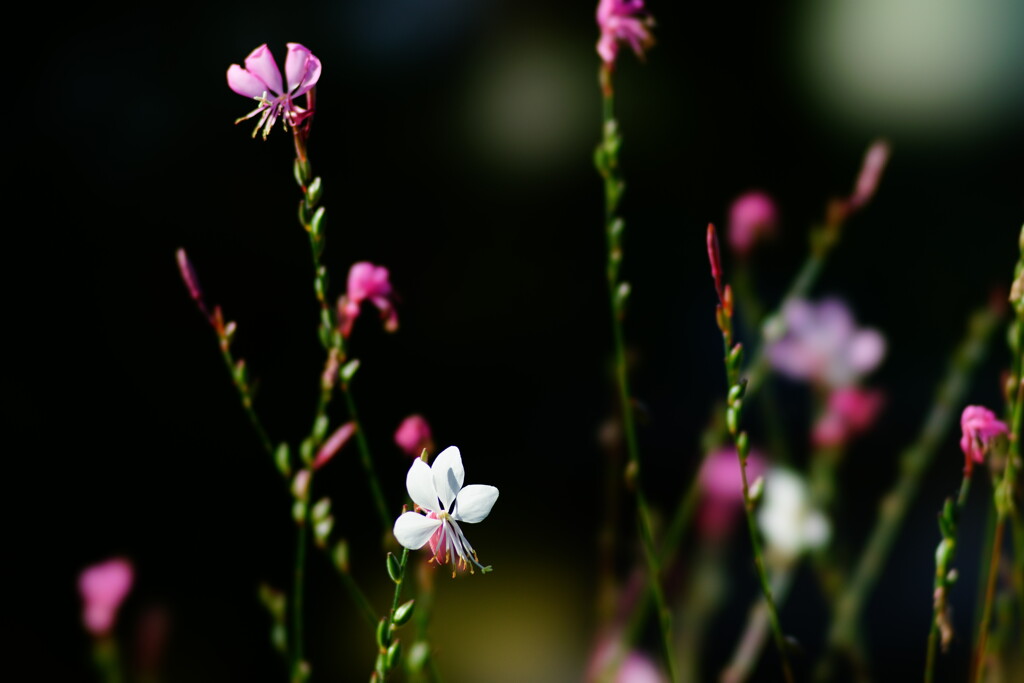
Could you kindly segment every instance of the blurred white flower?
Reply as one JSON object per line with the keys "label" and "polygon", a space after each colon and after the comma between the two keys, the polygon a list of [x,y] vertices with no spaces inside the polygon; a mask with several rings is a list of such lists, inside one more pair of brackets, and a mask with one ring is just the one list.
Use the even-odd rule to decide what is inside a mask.
{"label": "blurred white flower", "polygon": [[828,543],[831,533],[831,524],[823,513],[811,507],[809,488],[803,478],[790,470],[783,468],[771,468],[765,477],[763,502],[758,510],[757,518],[768,548],[768,552],[786,559],[795,559],[804,551],[822,548]]}

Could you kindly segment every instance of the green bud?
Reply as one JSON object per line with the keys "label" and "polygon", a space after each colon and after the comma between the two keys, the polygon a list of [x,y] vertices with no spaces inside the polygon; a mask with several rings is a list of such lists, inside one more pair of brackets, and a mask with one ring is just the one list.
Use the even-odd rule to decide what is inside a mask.
{"label": "green bud", "polygon": [[350,566],[349,561],[349,551],[346,539],[341,539],[335,546],[333,553],[333,560],[336,567],[339,571],[348,574]]}
{"label": "green bud", "polygon": [[1013,501],[1013,493],[1012,483],[1004,479],[996,486],[993,497],[998,516],[1001,519],[1012,512],[1014,506]]}
{"label": "green bud", "polygon": [[274,649],[281,653],[286,653],[287,649],[287,629],[283,622],[279,621],[272,626],[271,633],[271,642]]}
{"label": "green bud", "polygon": [[625,225],[623,219],[617,216],[608,227],[609,233],[614,243],[617,244],[621,239]]}
{"label": "green bud", "polygon": [[742,343],[737,343],[733,348],[729,354],[727,361],[730,369],[737,369],[742,365],[743,355],[743,347]]}
{"label": "green bud", "polygon": [[936,566],[945,568],[944,567],[948,566],[955,548],[955,544],[950,538],[943,538],[940,542],[936,550]]}
{"label": "green bud", "polygon": [[311,233],[316,236],[321,234],[324,226],[325,214],[325,207],[321,207],[316,210],[311,219],[310,224]]}
{"label": "green bud", "polygon": [[391,625],[387,619],[382,617],[379,621],[376,630],[376,637],[379,648],[386,649],[391,642]]}
{"label": "green bud", "polygon": [[312,440],[307,438],[300,443],[300,457],[303,463],[308,465],[312,463],[314,454],[313,450],[314,448]]}
{"label": "green bud", "polygon": [[292,517],[296,524],[302,524],[305,522],[306,504],[300,501],[296,501],[292,507]]}
{"label": "green bud", "polygon": [[386,562],[387,572],[394,583],[400,583],[403,575],[403,569],[394,553],[388,552]]}
{"label": "green bud", "polygon": [[410,648],[406,660],[408,668],[411,673],[417,673],[423,670],[429,657],[430,652],[428,643],[425,641],[416,641]]}
{"label": "green bud", "polygon": [[631,288],[628,282],[621,282],[617,288],[615,294],[615,306],[616,310],[621,311],[625,306],[625,304],[631,292]]}
{"label": "green bud", "polygon": [[958,577],[958,571],[954,568],[955,569],[950,569],[945,578],[948,584],[953,584],[957,581]]}
{"label": "green bud", "polygon": [[747,455],[749,452],[749,438],[747,432],[743,430],[737,437],[736,446],[737,444],[737,451],[745,462]]}
{"label": "green bud", "polygon": [[284,619],[286,607],[286,597],[284,593],[271,587],[270,585],[264,583],[259,586],[259,600],[275,621],[281,621]]}
{"label": "green bud", "polygon": [[313,439],[317,442],[322,442],[327,433],[329,426],[329,418],[325,415],[319,415],[314,423],[313,432]]}
{"label": "green bud", "polygon": [[343,382],[347,383],[351,381],[360,365],[360,361],[358,359],[354,359],[343,365],[339,373]]}
{"label": "green bud", "polygon": [[399,663],[401,655],[401,646],[400,641],[396,639],[389,647],[386,654],[386,665],[389,670],[394,668]]}
{"label": "green bud", "polygon": [[764,476],[758,476],[756,480],[749,486],[748,493],[748,497],[751,503],[757,503],[760,499],[763,493],[764,487]]}
{"label": "green bud", "polygon": [[331,502],[329,498],[325,497],[318,500],[311,510],[311,518],[315,521],[320,521],[324,519],[329,515],[331,508]]}
{"label": "green bud", "polygon": [[329,516],[314,523],[314,539],[318,547],[325,548],[333,527],[334,522],[333,517]]}
{"label": "green bud", "polygon": [[281,442],[275,451],[274,458],[275,465],[279,472],[286,478],[291,478],[290,449],[286,442]]}
{"label": "green bud", "polygon": [[375,663],[375,670],[374,675],[378,677],[379,680],[383,681],[386,676],[386,652],[381,652],[378,656]]}
{"label": "green bud", "polygon": [[738,427],[739,416],[737,407],[729,407],[726,412],[726,422],[729,433],[734,435],[737,433]]}
{"label": "green bud", "polygon": [[310,223],[310,218],[306,201],[304,199],[299,201],[297,216],[299,222],[308,232]]}
{"label": "green bud", "polygon": [[302,161],[296,158],[293,165],[293,173],[297,184],[301,187],[306,185],[311,174],[311,169],[308,160]]}
{"label": "green bud", "polygon": [[730,405],[744,396],[747,380],[745,379],[740,382],[732,386],[728,392],[727,401]]}
{"label": "green bud", "polygon": [[415,603],[415,599],[411,599],[398,607],[395,611],[392,621],[398,626],[405,625],[413,615]]}
{"label": "green bud", "polygon": [[321,178],[318,176],[313,179],[306,188],[306,196],[307,200],[311,206],[315,206],[320,200],[322,193],[322,185]]}

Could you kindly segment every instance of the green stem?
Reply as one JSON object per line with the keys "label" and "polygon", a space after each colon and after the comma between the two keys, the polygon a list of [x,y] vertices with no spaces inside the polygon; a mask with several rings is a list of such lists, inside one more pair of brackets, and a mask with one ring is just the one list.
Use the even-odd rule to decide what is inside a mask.
{"label": "green stem", "polygon": [[621,244],[622,222],[616,213],[624,186],[618,170],[618,150],[621,142],[618,135],[618,125],[614,115],[614,94],[611,81],[611,68],[606,64],[602,64],[600,75],[602,98],[603,139],[596,155],[598,169],[604,180],[605,194],[605,229],[608,249],[607,278],[614,348],[615,372],[622,421],[628,456],[627,477],[634,485],[639,531],[648,577],[650,595],[655,605],[667,670],[672,681],[678,681],[671,635],[671,617],[661,584],[657,549],[655,548],[649,507],[643,490],[635,422],[628,380],[628,369],[622,323],[625,313],[625,297],[628,292],[628,285],[619,279],[618,274],[622,256]]}
{"label": "green stem", "polygon": [[106,683],[122,683],[123,677],[118,645],[114,635],[107,635],[94,639],[92,652],[94,665],[101,679]]}
{"label": "green stem", "polygon": [[230,349],[230,342],[217,327],[216,323],[211,322],[217,334],[222,357],[229,374],[238,393],[242,407],[261,445],[268,455],[274,456],[274,446],[255,410],[253,403],[253,397],[247,379],[239,376],[238,365]]}
{"label": "green stem", "polygon": [[[770,615],[766,602],[758,601],[751,610],[744,632],[729,663],[720,677],[720,683],[738,683],[747,679],[750,675],[757,661],[770,627]],[[786,598],[795,575],[794,568],[788,567],[777,573],[772,582],[773,593],[781,604]]]}
{"label": "green stem", "polygon": [[991,558],[989,562],[989,572],[980,628],[973,664],[975,673],[971,679],[977,683],[982,683],[984,676],[985,661],[987,637],[999,568],[1005,518],[1001,515],[997,520],[994,535]]}
{"label": "green stem", "polygon": [[309,478],[309,487],[305,493],[296,503],[299,512],[295,520],[297,526],[293,592],[291,603],[292,610],[291,647],[291,671],[292,681],[296,683],[303,680],[305,667],[304,656],[304,593],[309,521],[309,508],[308,497],[312,489],[313,468],[308,466]]}
{"label": "green stem", "polygon": [[817,669],[817,678],[831,681],[835,655],[842,649],[856,655],[859,641],[858,627],[862,610],[881,573],[907,513],[917,493],[920,481],[959,413],[972,374],[984,357],[988,342],[999,322],[999,313],[990,307],[975,312],[970,322],[967,336],[955,352],[948,371],[937,389],[934,400],[918,438],[900,457],[900,474],[896,484],[880,503],[878,519],[847,585],[836,601],[833,621],[828,634],[826,653]]}
{"label": "green stem", "polygon": [[344,395],[350,419],[356,424],[355,435],[360,457],[360,461],[366,475],[383,532],[389,532],[392,526],[392,518],[388,511],[388,506],[373,467],[373,461],[368,442],[360,422],[354,399],[351,392],[351,388],[343,384],[341,390]]}

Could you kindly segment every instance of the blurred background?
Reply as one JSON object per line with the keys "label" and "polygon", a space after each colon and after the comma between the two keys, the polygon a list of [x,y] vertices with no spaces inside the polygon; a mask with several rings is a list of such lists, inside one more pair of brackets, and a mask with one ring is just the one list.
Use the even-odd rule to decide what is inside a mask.
{"label": "blurred background", "polygon": [[[232,122],[251,107],[225,85],[225,70],[265,41],[282,64],[287,40],[308,45],[324,64],[309,150],[315,174],[323,176],[334,296],[354,260],[387,265],[398,294],[401,330],[388,336],[366,315],[350,342],[362,365],[354,389],[387,496],[398,514],[408,460],[391,442],[395,426],[412,411],[428,417],[439,447],[459,445],[470,483],[494,484],[502,493],[489,519],[467,532],[492,574],[439,581],[432,635],[448,681],[579,681],[594,639],[597,545],[604,474],[597,432],[613,409],[600,182],[591,163],[600,123],[594,2],[479,0],[349,0],[342,2],[259,2],[78,6],[25,25],[15,56],[11,173],[21,179],[9,199],[10,276],[9,441],[7,568],[17,608],[3,619],[38,680],[93,681],[74,580],[82,567],[120,553],[135,561],[138,583],[120,615],[125,649],[133,658],[135,625],[154,618],[166,624],[165,681],[277,681],[286,675],[267,642],[269,624],[254,597],[260,581],[288,586],[293,544],[288,498],[242,414],[211,334],[180,282],[173,251],[187,247],[206,293],[238,326],[236,349],[260,383],[257,405],[274,440],[298,441],[310,428],[321,362],[306,234],[296,224],[291,140],[278,128],[265,143]],[[1008,0],[903,0],[681,5],[651,0],[657,42],[643,65],[624,50],[615,79],[627,189],[624,276],[634,287],[625,333],[634,360],[633,387],[647,414],[640,441],[653,505],[670,511],[700,462],[699,434],[723,389],[713,297],[703,240],[707,221],[723,224],[731,199],[754,187],[775,196],[783,219],[778,237],[754,261],[764,302],[775,305],[807,254],[807,235],[830,197],[849,194],[866,145],[880,135],[891,141],[893,157],[874,203],[852,221],[814,296],[839,295],[889,339],[889,356],[869,383],[887,392],[887,409],[875,432],[856,443],[842,471],[848,514],[835,523],[854,551],[866,536],[901,449],[913,439],[969,312],[1009,285],[1024,208],[1024,7]],[[878,678],[893,681],[920,674],[930,614],[937,509],[958,484],[962,458],[953,430],[933,466],[865,616]],[[326,561],[314,554],[311,564],[309,648],[317,680],[366,680],[374,657],[372,640]],[[353,569],[383,613],[391,598],[355,450],[346,449],[318,476],[317,491],[333,498],[340,532],[351,540]],[[745,537],[733,546],[735,572],[705,660],[711,673],[728,657],[756,591]],[[978,485],[969,506],[958,564],[965,589],[952,592],[957,624],[969,631],[986,488]],[[828,615],[805,576],[781,617],[814,660]],[[999,338],[971,389],[969,402],[1000,406],[998,379],[1008,354]],[[808,425],[806,389],[783,386],[793,442],[803,444]],[[948,662],[964,669],[968,647],[961,642]],[[632,556],[627,546],[619,570],[625,577]]]}

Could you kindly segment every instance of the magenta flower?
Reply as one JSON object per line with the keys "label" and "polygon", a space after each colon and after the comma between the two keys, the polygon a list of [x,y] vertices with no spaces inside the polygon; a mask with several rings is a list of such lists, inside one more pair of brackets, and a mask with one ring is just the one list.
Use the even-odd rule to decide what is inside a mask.
{"label": "magenta flower", "polygon": [[846,387],[830,392],[826,411],[815,424],[812,431],[812,441],[816,447],[833,447],[842,445],[854,437],[868,430],[874,422],[882,406],[884,400],[881,392],[852,387]]}
{"label": "magenta flower", "polygon": [[[725,447],[710,453],[704,461],[698,475],[703,497],[698,522],[700,528],[705,535],[712,538],[718,538],[726,535],[732,527],[738,514],[742,511],[744,500],[739,458],[734,447]],[[748,484],[751,484],[766,471],[766,461],[758,451],[751,451],[748,455],[746,468]]]}
{"label": "magenta flower", "polygon": [[792,300],[785,305],[782,314],[782,323],[785,334],[779,339],[768,341],[767,356],[775,370],[793,379],[807,381],[827,387],[835,388],[853,385],[859,378],[875,369],[884,357],[886,346],[885,339],[877,330],[857,328],[851,312],[846,305],[836,299],[825,299],[817,305],[805,300]]}
{"label": "magenta flower", "polygon": [[970,476],[975,462],[983,464],[985,454],[990,450],[993,440],[1000,435],[1009,435],[1008,425],[996,418],[993,412],[982,406],[967,406],[963,411],[961,419],[962,436],[960,444],[965,456],[965,476]]}
{"label": "magenta flower", "polygon": [[338,311],[342,335],[347,338],[351,332],[352,326],[359,315],[363,301],[370,301],[379,309],[387,331],[392,332],[398,329],[397,315],[392,302],[392,289],[387,268],[382,266],[376,266],[368,262],[356,262],[351,268],[348,276],[347,293],[340,298],[338,305]]}
{"label": "magenta flower", "polygon": [[774,234],[778,218],[778,213],[774,202],[770,196],[761,191],[751,191],[740,196],[733,203],[730,210],[728,237],[730,245],[737,255],[746,256],[759,239]]}
{"label": "magenta flower", "polygon": [[424,449],[433,451],[432,434],[429,424],[421,415],[413,414],[404,419],[397,429],[394,435],[394,440],[401,450],[411,456],[418,457]]}
{"label": "magenta flower", "polygon": [[131,589],[134,577],[133,565],[126,558],[114,558],[89,567],[82,571],[78,579],[78,589],[84,604],[83,619],[86,630],[95,637],[102,637],[108,635],[115,625],[118,610]]}
{"label": "magenta flower", "polygon": [[606,65],[613,65],[617,56],[620,42],[627,42],[638,57],[643,57],[644,51],[655,43],[649,29],[654,23],[652,18],[644,12],[644,0],[600,0],[595,14],[601,34],[597,46],[597,52]]}
{"label": "magenta flower", "polygon": [[259,46],[246,57],[244,68],[232,63],[227,72],[227,81],[230,88],[236,93],[256,100],[260,105],[247,115],[238,119],[236,124],[260,114],[259,122],[253,132],[253,138],[262,126],[264,140],[279,118],[286,128],[296,126],[313,112],[296,105],[295,99],[306,94],[316,85],[321,73],[321,62],[307,48],[297,43],[287,43],[288,53],[286,58],[284,75],[287,86],[283,82],[281,73],[266,44]]}

